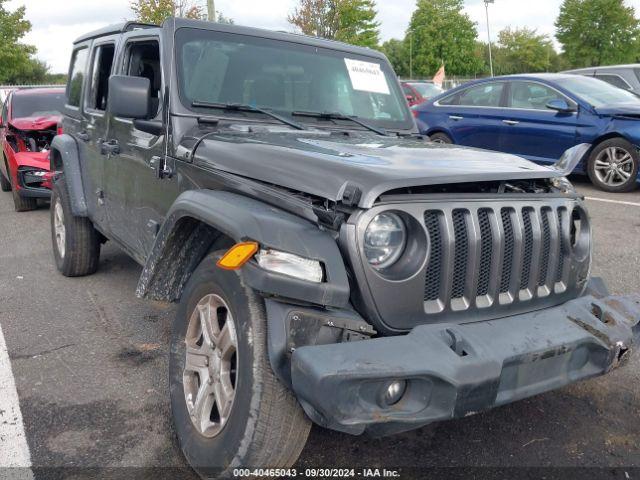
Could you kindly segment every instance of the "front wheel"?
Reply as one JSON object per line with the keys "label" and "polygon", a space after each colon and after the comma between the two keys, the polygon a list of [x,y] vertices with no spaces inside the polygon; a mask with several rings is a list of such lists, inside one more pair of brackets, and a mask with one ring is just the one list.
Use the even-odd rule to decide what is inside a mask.
{"label": "front wheel", "polygon": [[602,190],[615,193],[626,192],[630,191],[636,188],[636,184],[640,160],[640,156],[634,145],[622,138],[615,138],[603,142],[596,146],[590,155],[588,163],[588,174],[593,184]]}
{"label": "front wheel", "polygon": [[235,468],[288,468],[296,461],[305,444],[311,425],[292,393],[277,380],[269,364],[267,353],[267,328],[264,302],[256,293],[242,284],[238,272],[222,270],[216,264],[222,252],[206,256],[190,279],[183,293],[173,327],[169,368],[171,404],[174,423],[183,453],[193,468],[202,476],[208,478],[231,478]]}

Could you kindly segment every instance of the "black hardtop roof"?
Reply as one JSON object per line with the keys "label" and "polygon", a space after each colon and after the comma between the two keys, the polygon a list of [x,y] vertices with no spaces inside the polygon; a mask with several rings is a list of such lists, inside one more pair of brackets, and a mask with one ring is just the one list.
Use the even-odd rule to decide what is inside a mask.
{"label": "black hardtop roof", "polygon": [[136,29],[163,28],[173,28],[175,19],[175,28],[189,27],[198,29],[216,31],[291,42],[323,48],[337,50],[360,55],[385,58],[381,52],[364,47],[360,47],[336,41],[294,33],[290,33],[257,28],[225,24],[180,18],[169,18],[162,26],[133,22],[128,22],[109,26],[86,34],[78,38],[74,43],[78,43],[103,36],[126,32]]}

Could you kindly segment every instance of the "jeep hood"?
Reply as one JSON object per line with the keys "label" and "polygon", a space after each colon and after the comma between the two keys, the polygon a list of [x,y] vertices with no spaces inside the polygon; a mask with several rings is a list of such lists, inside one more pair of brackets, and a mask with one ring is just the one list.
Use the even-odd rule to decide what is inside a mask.
{"label": "jeep hood", "polygon": [[49,116],[15,118],[9,121],[9,124],[13,127],[19,130],[29,130],[33,131],[38,130],[44,130],[55,129],[62,119],[56,115],[51,115]]}
{"label": "jeep hood", "polygon": [[[540,166],[516,156],[476,149],[431,143],[417,138],[411,139],[363,135],[351,136],[336,134],[286,131],[275,133],[225,133],[209,134],[199,145],[193,162],[206,168],[211,167],[249,178],[337,201],[341,200],[348,183],[361,190],[360,207],[370,208],[379,196],[388,191],[405,187],[456,183],[557,177],[568,173],[552,167]],[[192,149],[193,143],[188,141],[182,144],[182,148]]]}

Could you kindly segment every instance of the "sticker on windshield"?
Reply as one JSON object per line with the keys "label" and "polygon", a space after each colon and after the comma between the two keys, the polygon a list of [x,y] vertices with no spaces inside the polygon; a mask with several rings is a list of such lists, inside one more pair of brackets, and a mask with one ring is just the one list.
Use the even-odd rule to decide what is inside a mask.
{"label": "sticker on windshield", "polygon": [[354,90],[390,95],[390,91],[386,78],[379,64],[344,58],[351,81]]}

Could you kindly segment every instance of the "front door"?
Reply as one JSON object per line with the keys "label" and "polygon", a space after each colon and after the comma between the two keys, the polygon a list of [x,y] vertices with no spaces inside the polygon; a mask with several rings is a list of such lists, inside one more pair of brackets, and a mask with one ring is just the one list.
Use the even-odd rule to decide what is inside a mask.
{"label": "front door", "polygon": [[[156,136],[136,129],[131,119],[111,117],[108,134],[103,147],[103,154],[107,157],[106,168],[105,198],[112,235],[140,262],[144,262],[149,253],[165,214],[177,195],[177,179],[159,179],[152,165],[156,158],[163,158],[165,154],[165,135]],[[139,32],[132,32],[123,39],[123,61],[118,74],[145,77],[150,80],[152,94],[151,109],[149,118],[159,120],[163,119],[162,104],[163,81],[160,56],[160,43],[157,37],[142,37]]]}
{"label": "front door", "polygon": [[555,163],[565,151],[577,144],[578,110],[564,113],[549,109],[545,106],[552,100],[564,100],[569,106],[575,106],[574,102],[550,86],[538,82],[526,81],[514,81],[509,84],[504,122],[501,138],[501,150],[510,153],[522,156],[534,161],[545,163]]}

